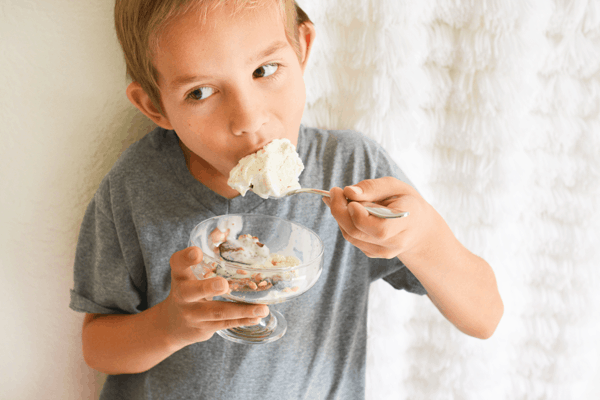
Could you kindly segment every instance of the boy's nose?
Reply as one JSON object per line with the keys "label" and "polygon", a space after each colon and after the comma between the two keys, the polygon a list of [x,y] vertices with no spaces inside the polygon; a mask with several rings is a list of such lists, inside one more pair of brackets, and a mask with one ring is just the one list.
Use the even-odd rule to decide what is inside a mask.
{"label": "boy's nose", "polygon": [[249,133],[257,133],[263,125],[267,122],[266,107],[265,109],[266,100],[260,98],[260,96],[255,96],[245,93],[237,93],[233,98],[230,105],[230,129],[237,136]]}

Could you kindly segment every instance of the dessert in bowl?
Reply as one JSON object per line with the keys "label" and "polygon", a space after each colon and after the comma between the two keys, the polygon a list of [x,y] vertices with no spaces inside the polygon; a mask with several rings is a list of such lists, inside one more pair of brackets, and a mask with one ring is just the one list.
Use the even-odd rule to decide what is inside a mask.
{"label": "dessert in bowl", "polygon": [[[323,257],[323,243],[316,233],[307,228],[295,223],[271,216],[252,214],[239,214],[214,217],[201,222],[191,232],[189,245],[199,247],[203,253],[203,261],[191,268],[198,279],[208,279],[219,275],[229,282],[229,291],[221,297],[225,299],[238,302],[269,305],[284,302],[303,294],[315,284],[321,274]],[[222,337],[240,343],[267,343],[282,338],[287,328],[287,323],[283,315],[275,310],[270,310],[270,315],[262,319],[260,325],[223,330],[216,332]]]}

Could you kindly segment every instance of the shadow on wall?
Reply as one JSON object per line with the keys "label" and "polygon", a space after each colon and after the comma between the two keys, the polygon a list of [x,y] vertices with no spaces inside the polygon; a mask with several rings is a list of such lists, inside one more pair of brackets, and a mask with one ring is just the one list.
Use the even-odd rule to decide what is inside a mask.
{"label": "shadow on wall", "polygon": [[102,389],[107,378],[107,375],[103,373],[96,371],[94,371],[96,392],[95,395],[95,399],[99,399]]}
{"label": "shadow on wall", "polygon": [[116,115],[120,118],[115,121],[116,128],[115,131],[115,136],[113,141],[114,149],[118,151],[118,155],[117,158],[132,144],[144,137],[148,133],[158,126],[136,108],[131,107],[123,111],[123,115]]}
{"label": "shadow on wall", "polygon": [[[132,106],[105,114],[113,116],[110,121],[103,121],[104,126],[100,129],[96,128],[97,132],[96,138],[89,145],[89,156],[82,163],[80,172],[81,192],[79,217],[75,219],[77,223],[76,231],[78,231],[84,213],[90,200],[94,195],[102,180],[125,150],[134,143],[142,138],[156,127],[154,123],[137,109]],[[94,376],[95,399],[99,398],[101,391],[106,379],[106,374],[93,370]]]}
{"label": "shadow on wall", "polygon": [[130,106],[107,114],[112,116],[112,120],[108,122],[104,121],[102,129],[98,129],[96,137],[91,140],[89,151],[90,155],[81,166],[81,203],[86,206],[96,191],[102,180],[122,154],[127,148],[157,127],[151,120],[134,107]]}

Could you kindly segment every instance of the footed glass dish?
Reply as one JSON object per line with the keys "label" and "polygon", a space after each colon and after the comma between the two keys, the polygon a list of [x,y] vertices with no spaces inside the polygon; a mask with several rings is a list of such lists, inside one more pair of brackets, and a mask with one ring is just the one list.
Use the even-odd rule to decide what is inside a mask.
{"label": "footed glass dish", "polygon": [[[203,221],[192,230],[189,245],[199,247],[204,254],[202,262],[192,267],[193,274],[199,279],[208,279],[219,275],[229,282],[229,292],[214,300],[226,300],[243,303],[270,305],[287,301],[303,294],[315,284],[321,274],[323,258],[323,243],[315,232],[298,224],[276,217],[254,214],[235,214],[214,217]],[[283,314],[271,309],[270,314],[257,325],[216,331],[221,337],[239,343],[253,344],[268,343],[279,339],[286,333],[287,323]],[[224,259],[218,246],[227,240],[235,240],[241,235],[247,234],[257,238],[259,245],[264,244],[275,258],[263,261],[259,264],[232,261],[223,251]]]}

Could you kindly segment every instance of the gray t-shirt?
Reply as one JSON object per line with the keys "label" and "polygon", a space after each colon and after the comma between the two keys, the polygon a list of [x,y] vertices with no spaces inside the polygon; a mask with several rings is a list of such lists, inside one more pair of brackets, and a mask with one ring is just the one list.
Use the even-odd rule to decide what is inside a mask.
{"label": "gray t-shirt", "polygon": [[[151,307],[166,299],[170,289],[170,258],[173,253],[187,247],[190,233],[196,224],[215,215],[246,213],[273,215],[307,226],[319,235],[325,246],[323,272],[315,286],[298,298],[269,307],[283,313],[288,322],[287,333],[279,340],[265,345],[246,345],[234,343],[215,335],[210,340],[184,347],[145,373],[108,376],[100,399],[206,399],[210,400],[229,399],[338,399],[343,400],[364,399],[368,292],[370,284],[381,277],[396,288],[425,295],[424,287],[399,260],[370,259],[344,239],[327,206],[316,195],[298,195],[282,199],[263,199],[250,192],[229,200],[213,192],[197,181],[189,172],[175,132],[157,128],[126,150],[102,182],[87,210],[81,227],[74,268],[74,288],[71,292],[70,308],[80,312],[114,314],[134,314]],[[355,132],[321,130],[300,126],[297,150],[306,168],[299,178],[302,187],[328,189],[335,186],[343,187],[365,179],[390,176],[409,181],[377,143]]]}

